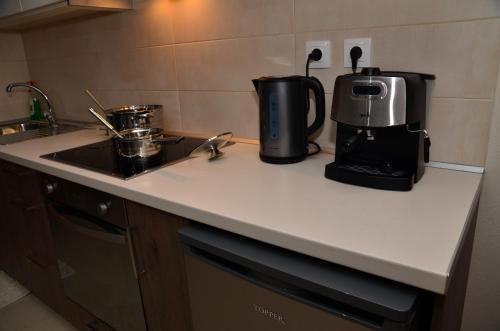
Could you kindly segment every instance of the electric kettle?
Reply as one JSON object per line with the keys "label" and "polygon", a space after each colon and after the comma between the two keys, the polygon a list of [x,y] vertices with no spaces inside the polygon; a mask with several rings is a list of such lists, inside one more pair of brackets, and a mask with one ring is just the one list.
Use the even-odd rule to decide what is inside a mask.
{"label": "electric kettle", "polygon": [[[263,77],[252,80],[256,89],[259,99],[260,145],[260,157],[263,162],[282,164],[300,162],[309,155],[309,137],[323,125],[325,118],[325,96],[324,89],[320,81],[314,77],[294,76],[286,77]],[[308,128],[309,90],[314,92],[316,107],[316,112],[314,121]]]}

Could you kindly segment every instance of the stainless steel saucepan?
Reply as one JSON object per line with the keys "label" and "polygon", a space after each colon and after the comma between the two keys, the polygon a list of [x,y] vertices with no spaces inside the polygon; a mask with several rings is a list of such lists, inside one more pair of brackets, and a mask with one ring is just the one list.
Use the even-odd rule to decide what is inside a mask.
{"label": "stainless steel saucepan", "polygon": [[162,129],[158,128],[135,128],[137,129],[132,129],[120,131],[121,138],[116,136],[114,138],[119,154],[124,157],[133,158],[137,157],[146,158],[156,155],[166,148],[166,145],[180,142],[185,137],[165,137]]}
{"label": "stainless steel saucepan", "polygon": [[184,139],[184,137],[165,137],[162,128],[139,128],[124,130],[118,132],[112,125],[92,108],[87,109],[100,121],[107,127],[115,133],[114,139],[119,155],[129,158],[148,158],[158,154],[166,149],[167,144],[177,143]]}
{"label": "stainless steel saucepan", "polygon": [[163,119],[162,105],[129,105],[106,109],[89,90],[85,90],[85,92],[101,109],[106,115],[107,120],[116,130],[120,131],[130,129],[141,128],[162,127],[164,126]]}
{"label": "stainless steel saucepan", "polygon": [[104,110],[107,119],[118,131],[130,129],[140,128],[163,127],[162,112],[162,105],[130,105],[114,108]]}

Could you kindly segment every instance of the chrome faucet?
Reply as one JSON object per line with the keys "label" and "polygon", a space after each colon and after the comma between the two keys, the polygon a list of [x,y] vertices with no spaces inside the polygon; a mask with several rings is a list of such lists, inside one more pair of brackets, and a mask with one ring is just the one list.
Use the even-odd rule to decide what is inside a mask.
{"label": "chrome faucet", "polygon": [[25,87],[33,90],[37,92],[45,99],[47,106],[47,111],[44,112],[44,116],[47,120],[48,121],[51,128],[57,128],[58,126],[52,106],[50,101],[46,93],[39,88],[31,84],[27,83],[12,83],[6,86],[6,92],[11,93],[14,87]]}

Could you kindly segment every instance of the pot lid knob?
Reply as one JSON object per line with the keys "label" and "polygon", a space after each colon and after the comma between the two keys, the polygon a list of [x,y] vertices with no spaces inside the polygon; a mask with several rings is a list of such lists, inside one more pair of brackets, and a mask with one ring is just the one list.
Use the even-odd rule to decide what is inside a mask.
{"label": "pot lid knob", "polygon": [[192,151],[189,155],[191,157],[195,157],[203,155],[208,155],[209,160],[214,160],[222,156],[224,153],[219,150],[228,143],[232,137],[232,132],[226,132],[213,137],[208,139],[199,146]]}

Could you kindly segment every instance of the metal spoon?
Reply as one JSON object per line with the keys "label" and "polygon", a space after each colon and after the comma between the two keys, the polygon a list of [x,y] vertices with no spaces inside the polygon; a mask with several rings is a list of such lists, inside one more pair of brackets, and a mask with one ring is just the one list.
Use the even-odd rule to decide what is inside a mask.
{"label": "metal spoon", "polygon": [[88,90],[85,90],[85,92],[99,107],[104,113],[107,110],[104,107],[90,91],[90,90],[86,89]]}
{"label": "metal spoon", "polygon": [[114,132],[114,134],[120,138],[121,139],[123,139],[123,137],[107,120],[92,108],[87,109],[102,123],[109,129]]}

